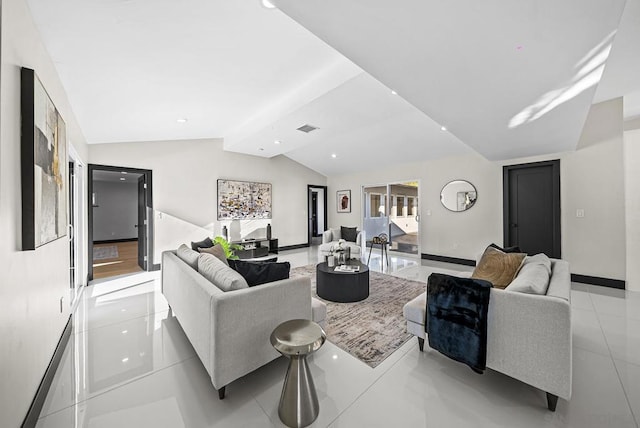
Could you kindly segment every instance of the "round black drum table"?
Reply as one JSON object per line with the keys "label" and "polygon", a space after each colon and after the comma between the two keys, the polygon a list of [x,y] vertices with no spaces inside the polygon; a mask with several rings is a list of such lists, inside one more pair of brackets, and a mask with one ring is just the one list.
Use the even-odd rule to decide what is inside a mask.
{"label": "round black drum table", "polygon": [[326,261],[317,265],[316,276],[317,295],[326,300],[343,303],[360,301],[366,299],[369,295],[369,270],[367,266],[352,259],[349,263],[350,266],[359,266],[359,272],[344,272],[336,271],[334,267],[329,267]]}

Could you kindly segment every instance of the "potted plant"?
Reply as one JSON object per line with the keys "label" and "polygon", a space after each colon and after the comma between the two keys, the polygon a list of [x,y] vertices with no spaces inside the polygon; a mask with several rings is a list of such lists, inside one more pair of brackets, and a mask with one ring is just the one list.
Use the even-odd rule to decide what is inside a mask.
{"label": "potted plant", "polygon": [[225,253],[226,259],[237,260],[240,258],[234,254],[236,250],[241,250],[244,248],[237,244],[229,243],[224,237],[220,236],[216,236],[213,241],[215,245],[221,245]]}

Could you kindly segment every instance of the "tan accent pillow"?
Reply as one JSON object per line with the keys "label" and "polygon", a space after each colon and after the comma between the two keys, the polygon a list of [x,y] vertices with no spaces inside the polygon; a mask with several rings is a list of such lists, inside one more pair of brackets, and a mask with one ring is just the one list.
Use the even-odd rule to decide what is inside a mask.
{"label": "tan accent pillow", "polygon": [[229,265],[223,247],[220,245],[214,245],[213,247],[207,248],[203,248],[199,247],[198,250],[200,253],[204,253],[213,255],[216,257],[228,266]]}
{"label": "tan accent pillow", "polygon": [[505,289],[510,284],[517,274],[526,256],[526,253],[505,253],[492,247],[488,247],[483,254],[471,277],[472,278],[486,280],[491,282],[495,288]]}

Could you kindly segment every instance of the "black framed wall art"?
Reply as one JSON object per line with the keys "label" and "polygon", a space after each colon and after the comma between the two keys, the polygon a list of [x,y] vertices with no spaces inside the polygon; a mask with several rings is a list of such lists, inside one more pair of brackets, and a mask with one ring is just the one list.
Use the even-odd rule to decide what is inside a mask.
{"label": "black framed wall art", "polygon": [[22,250],[33,250],[67,234],[67,167],[68,163],[67,152],[66,124],[33,69],[21,68],[21,114],[22,118],[21,133],[22,229]]}
{"label": "black framed wall art", "polygon": [[338,190],[337,193],[337,199],[336,204],[338,213],[351,213],[351,190]]}

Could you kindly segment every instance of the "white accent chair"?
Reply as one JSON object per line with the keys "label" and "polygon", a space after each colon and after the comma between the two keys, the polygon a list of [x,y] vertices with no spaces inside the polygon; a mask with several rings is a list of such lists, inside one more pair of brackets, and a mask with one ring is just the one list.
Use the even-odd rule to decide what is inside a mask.
{"label": "white accent chair", "polygon": [[[339,240],[342,239],[340,228],[331,228],[324,232],[322,236],[322,243],[319,248],[321,256],[329,256],[332,252],[332,247],[337,246]],[[360,260],[364,253],[363,249],[363,245],[365,241],[365,235],[364,231],[357,231],[356,242],[346,241],[344,244],[350,248],[350,258]]]}

